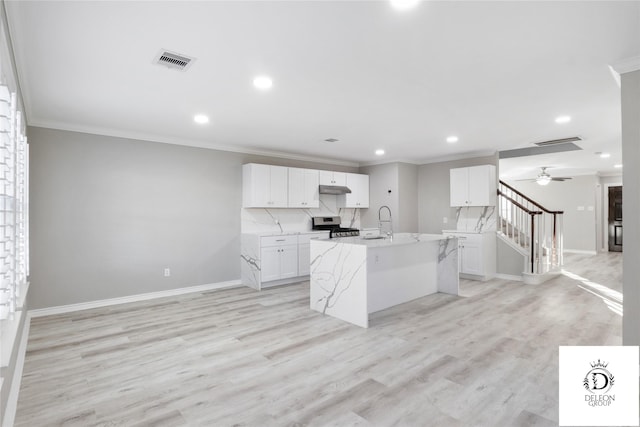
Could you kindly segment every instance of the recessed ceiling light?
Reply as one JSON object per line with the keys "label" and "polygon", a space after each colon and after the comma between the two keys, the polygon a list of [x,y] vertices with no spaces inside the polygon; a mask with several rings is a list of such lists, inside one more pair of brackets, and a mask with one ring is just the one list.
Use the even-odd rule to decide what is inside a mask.
{"label": "recessed ceiling light", "polygon": [[194,121],[199,124],[205,124],[209,122],[209,117],[203,114],[198,114],[194,116]]}
{"label": "recessed ceiling light", "polygon": [[449,143],[455,143],[459,140],[457,136],[450,136],[446,138],[446,141]]}
{"label": "recessed ceiling light", "polygon": [[615,163],[614,168],[621,168],[624,166],[621,164],[616,164]]}
{"label": "recessed ceiling light", "polygon": [[376,155],[380,156],[385,154],[385,151],[382,149],[377,149],[375,152]]}
{"label": "recessed ceiling light", "polygon": [[266,90],[270,89],[273,85],[273,82],[271,78],[263,75],[264,76],[259,76],[253,79],[253,85],[257,88],[262,90]]}
{"label": "recessed ceiling light", "polygon": [[567,123],[571,121],[571,117],[569,116],[560,116],[555,119],[556,124],[557,123],[560,124]]}
{"label": "recessed ceiling light", "polygon": [[611,156],[610,153],[603,152],[598,155],[602,158],[609,158]]}
{"label": "recessed ceiling light", "polygon": [[411,9],[418,5],[419,4],[421,0],[390,0],[391,5],[394,9],[402,11]]}

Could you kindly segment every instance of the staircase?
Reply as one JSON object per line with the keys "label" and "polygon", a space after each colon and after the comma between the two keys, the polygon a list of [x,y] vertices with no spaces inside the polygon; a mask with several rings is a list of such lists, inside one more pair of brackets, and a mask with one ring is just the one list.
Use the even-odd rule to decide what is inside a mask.
{"label": "staircase", "polygon": [[560,273],[563,263],[563,211],[550,211],[503,181],[499,181],[498,193],[498,216],[497,233],[499,238],[518,252],[523,255],[525,261],[523,277],[525,283],[540,283]]}

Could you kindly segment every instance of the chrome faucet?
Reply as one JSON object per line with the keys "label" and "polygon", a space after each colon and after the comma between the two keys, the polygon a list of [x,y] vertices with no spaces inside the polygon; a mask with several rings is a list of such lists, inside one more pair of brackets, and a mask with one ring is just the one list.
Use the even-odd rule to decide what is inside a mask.
{"label": "chrome faucet", "polygon": [[[383,225],[383,223],[388,224],[388,229],[386,232],[386,236],[390,238],[391,239],[393,239],[392,218],[391,211],[389,207],[385,205],[384,205],[379,208],[378,216],[379,218],[379,227],[382,233]],[[388,212],[388,218],[387,220],[383,220],[381,214],[382,210],[386,208]]]}

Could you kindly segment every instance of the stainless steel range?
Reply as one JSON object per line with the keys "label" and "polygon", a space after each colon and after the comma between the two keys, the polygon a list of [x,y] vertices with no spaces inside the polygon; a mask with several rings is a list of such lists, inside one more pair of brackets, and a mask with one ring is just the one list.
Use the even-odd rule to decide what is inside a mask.
{"label": "stainless steel range", "polygon": [[344,228],[340,227],[341,219],[339,216],[331,216],[327,217],[312,217],[312,230],[330,230],[330,238],[359,236],[359,230],[354,228]]}

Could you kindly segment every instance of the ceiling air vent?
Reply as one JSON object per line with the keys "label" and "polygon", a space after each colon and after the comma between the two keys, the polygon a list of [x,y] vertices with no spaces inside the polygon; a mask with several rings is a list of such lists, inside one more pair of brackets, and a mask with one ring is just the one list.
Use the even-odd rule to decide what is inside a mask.
{"label": "ceiling air vent", "polygon": [[169,68],[174,69],[181,71],[185,71],[192,65],[196,58],[191,57],[166,50],[162,49],[155,57],[153,63],[165,66]]}
{"label": "ceiling air vent", "polygon": [[581,138],[576,136],[576,137],[565,138],[534,143],[536,146],[543,147],[567,143],[580,141],[582,140]]}

